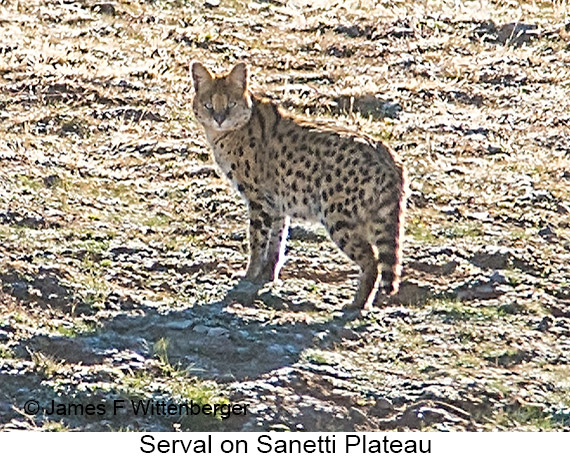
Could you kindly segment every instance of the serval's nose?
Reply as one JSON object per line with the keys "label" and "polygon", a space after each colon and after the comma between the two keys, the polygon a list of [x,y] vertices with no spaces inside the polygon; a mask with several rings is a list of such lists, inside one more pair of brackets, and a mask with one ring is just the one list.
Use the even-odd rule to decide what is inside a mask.
{"label": "serval's nose", "polygon": [[220,127],[224,121],[226,118],[226,117],[225,113],[215,113],[213,116],[214,120],[217,122]]}

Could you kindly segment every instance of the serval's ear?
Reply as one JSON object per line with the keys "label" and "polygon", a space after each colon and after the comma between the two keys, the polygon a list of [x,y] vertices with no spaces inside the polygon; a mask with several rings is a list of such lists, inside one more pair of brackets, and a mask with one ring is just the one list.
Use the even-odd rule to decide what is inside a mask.
{"label": "serval's ear", "polygon": [[236,64],[228,74],[227,79],[233,84],[237,86],[242,90],[245,91],[247,87],[248,77],[248,72],[246,64],[241,62]]}
{"label": "serval's ear", "polygon": [[199,62],[193,62],[191,68],[193,81],[195,90],[198,91],[203,83],[210,83],[213,79],[213,75],[204,65]]}

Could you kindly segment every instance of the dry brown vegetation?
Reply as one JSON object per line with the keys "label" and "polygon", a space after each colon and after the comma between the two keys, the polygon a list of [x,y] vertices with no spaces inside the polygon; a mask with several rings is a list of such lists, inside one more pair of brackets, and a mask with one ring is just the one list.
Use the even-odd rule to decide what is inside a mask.
{"label": "dry brown vegetation", "polygon": [[[570,394],[570,7],[566,1],[239,1],[222,0],[216,8],[200,1],[4,0],[0,10],[0,429],[160,430],[570,430]],[[294,226],[282,283],[263,289],[253,302],[223,300],[246,264],[246,208],[224,184],[213,169],[205,140],[189,109],[191,91],[188,64],[196,58],[221,71],[240,59],[250,64],[254,88],[294,111],[332,120],[383,138],[397,150],[409,168],[411,195],[404,256],[404,288],[398,302],[351,319],[340,311],[354,293],[356,271],[316,226]],[[249,403],[249,415],[225,420],[201,418],[25,414],[25,401],[106,402],[119,398],[150,398],[180,401]]]}

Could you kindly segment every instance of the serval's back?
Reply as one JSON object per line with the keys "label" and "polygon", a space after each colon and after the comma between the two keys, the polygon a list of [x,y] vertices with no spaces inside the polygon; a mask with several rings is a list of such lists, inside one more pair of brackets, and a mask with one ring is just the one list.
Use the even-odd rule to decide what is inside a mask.
{"label": "serval's back", "polygon": [[236,65],[229,73],[214,76],[201,63],[193,63],[192,72],[196,93],[193,103],[194,115],[203,126],[214,153],[215,162],[248,203],[250,220],[249,229],[250,257],[245,279],[255,282],[266,282],[277,278],[282,261],[289,220],[294,217],[321,222],[340,249],[361,268],[360,284],[351,306],[361,308],[375,299],[380,274],[382,291],[388,295],[397,292],[399,283],[401,242],[405,201],[405,170],[389,148],[371,137],[342,129],[323,126],[285,114],[274,102],[253,96],[247,88],[247,69],[243,63]]}

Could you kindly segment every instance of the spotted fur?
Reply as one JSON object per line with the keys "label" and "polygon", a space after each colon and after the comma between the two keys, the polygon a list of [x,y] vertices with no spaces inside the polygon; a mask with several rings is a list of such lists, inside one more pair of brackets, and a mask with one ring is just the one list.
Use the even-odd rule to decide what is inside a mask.
{"label": "spotted fur", "polygon": [[274,102],[256,97],[249,92],[247,85],[247,68],[243,63],[237,64],[228,74],[212,75],[201,63],[193,63],[192,72],[196,93],[193,103],[194,114],[204,128],[217,164],[248,204],[250,220],[249,227],[250,257],[245,278],[255,282],[266,282],[277,278],[281,267],[290,217],[321,222],[340,249],[361,268],[360,283],[351,306],[361,309],[375,300],[379,284],[385,294],[395,294],[399,287],[401,242],[405,201],[405,169],[389,148],[369,136],[337,128],[326,127],[286,114]]}

